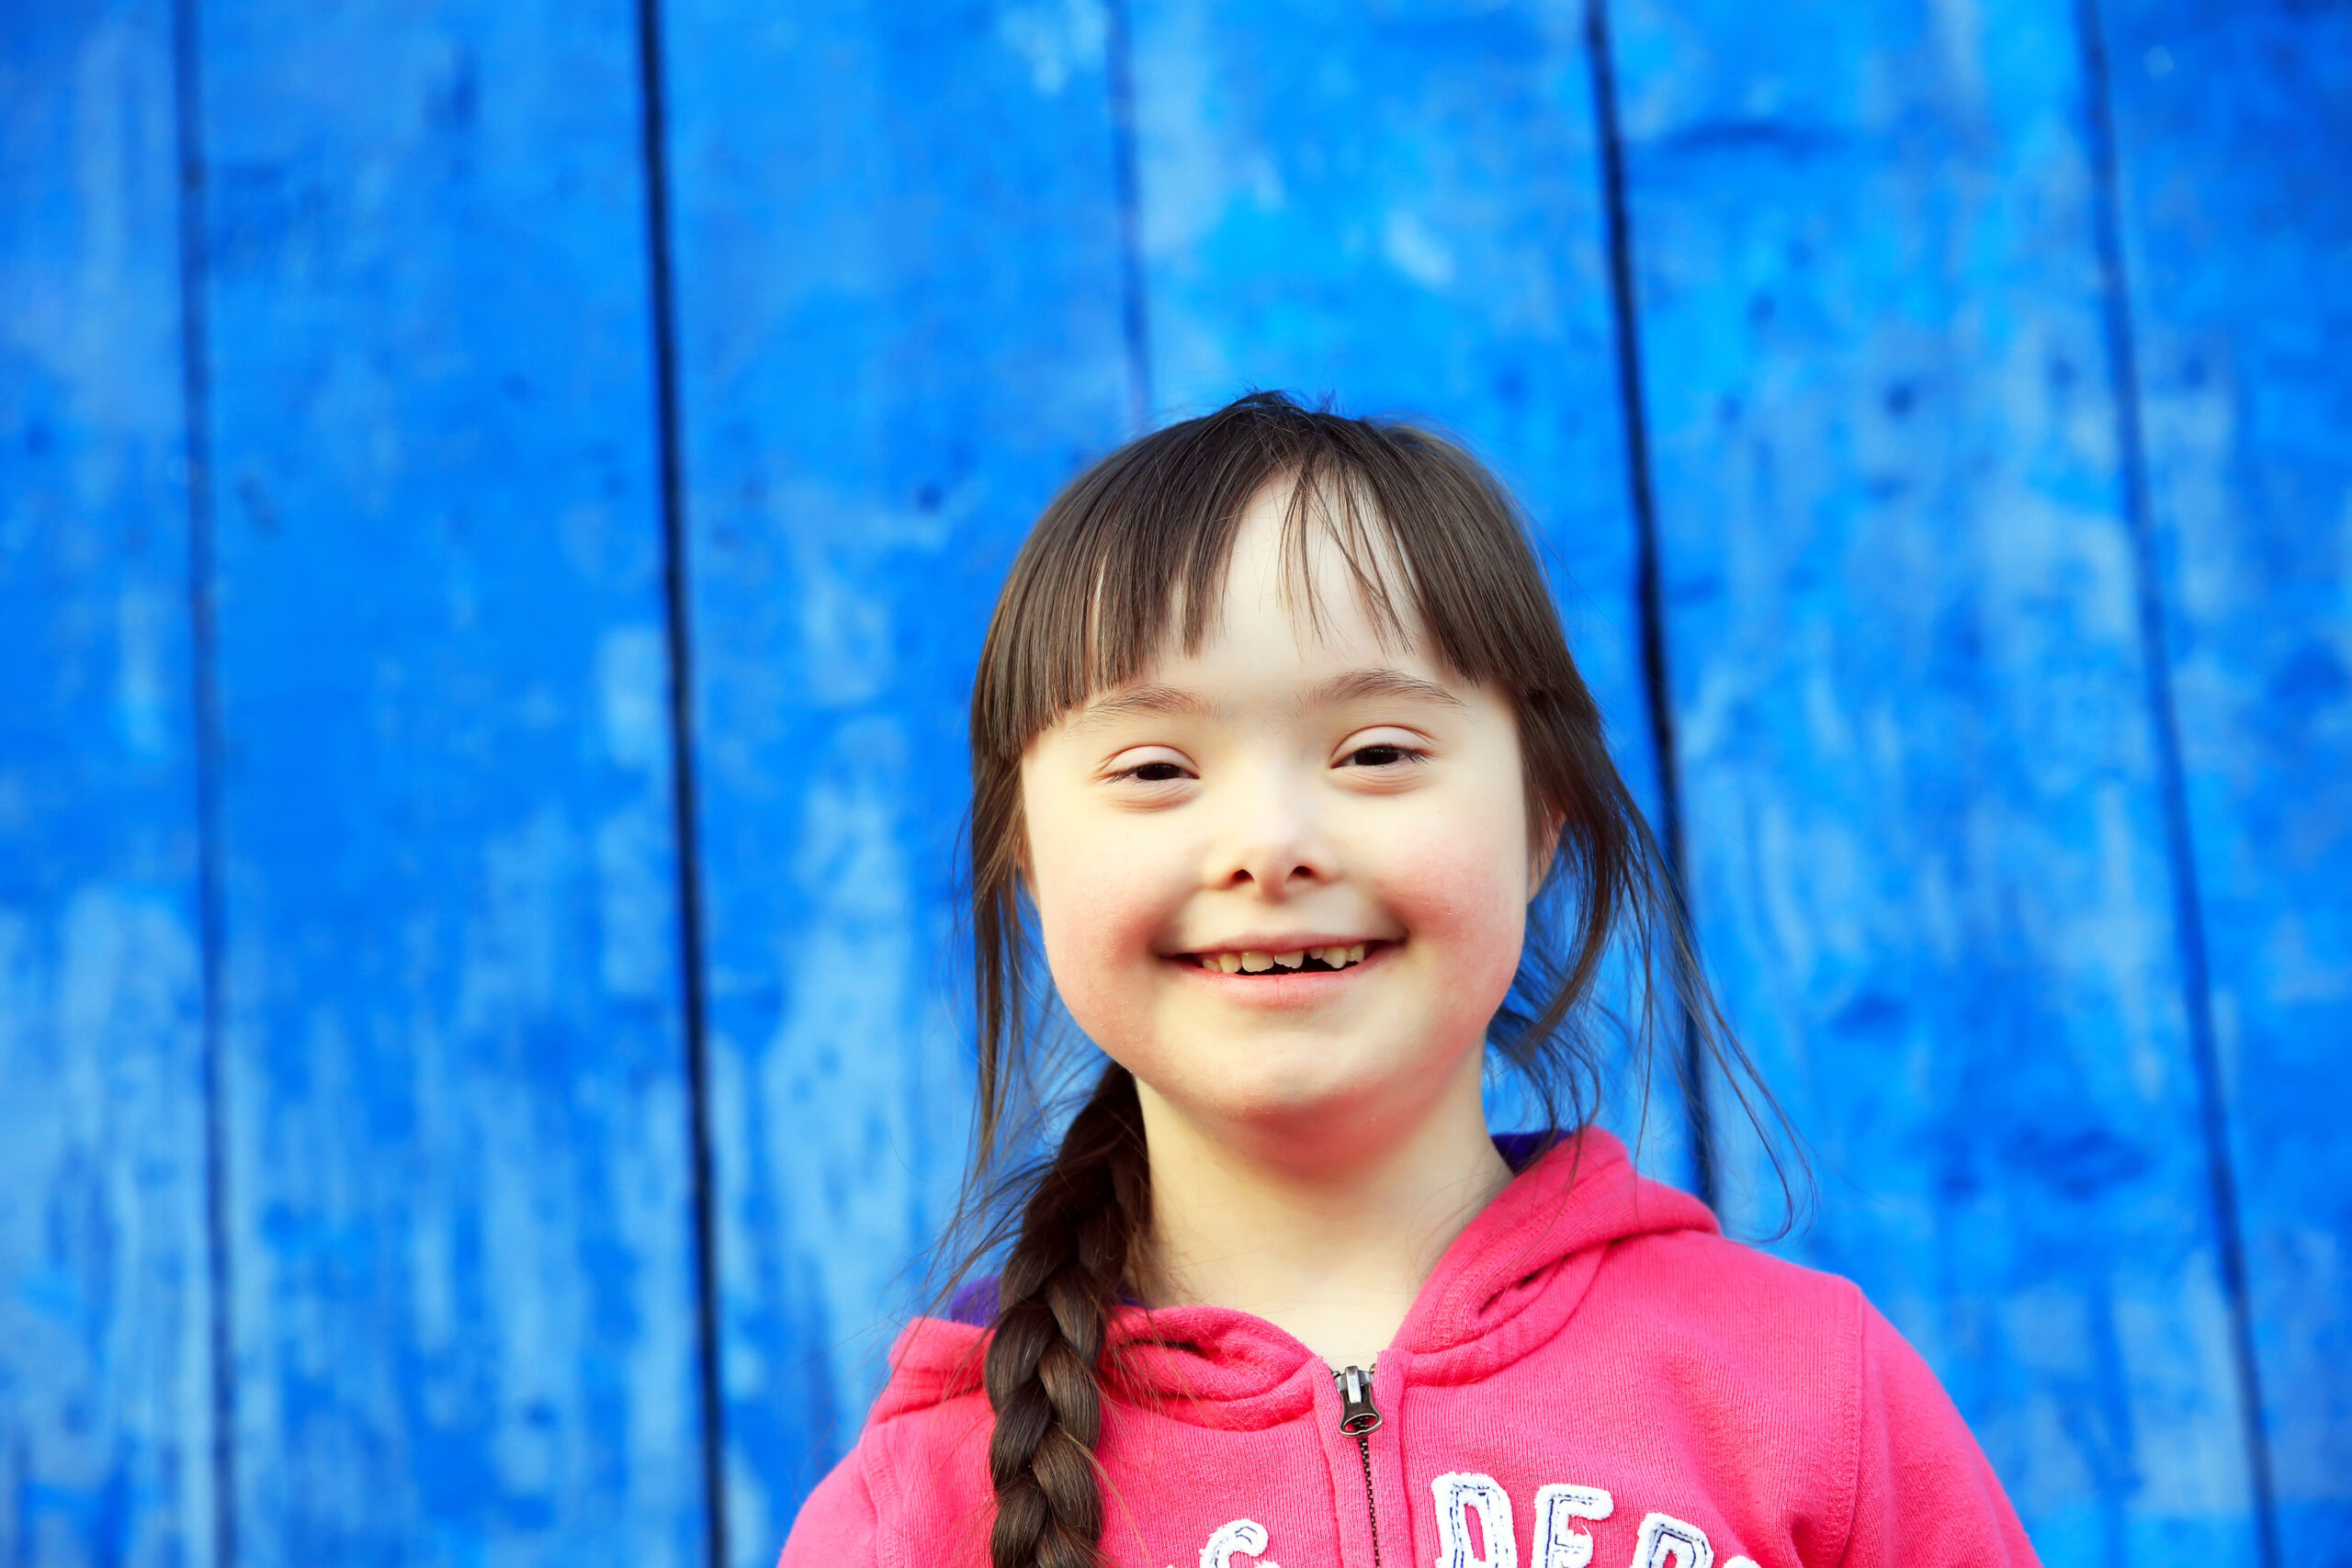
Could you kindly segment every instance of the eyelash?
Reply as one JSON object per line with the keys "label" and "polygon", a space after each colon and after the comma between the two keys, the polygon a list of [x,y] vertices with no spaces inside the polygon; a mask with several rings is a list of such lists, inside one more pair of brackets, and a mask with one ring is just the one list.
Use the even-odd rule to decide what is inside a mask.
{"label": "eyelash", "polygon": [[1368,752],[1387,752],[1396,754],[1385,762],[1366,764],[1367,766],[1383,768],[1409,763],[1418,763],[1427,760],[1427,753],[1402,743],[1393,742],[1381,742],[1360,747],[1348,753],[1344,761],[1350,762]]}
{"label": "eyelash", "polygon": [[1162,760],[1152,760],[1114,773],[1112,776],[1114,780],[1150,784],[1161,784],[1176,782],[1174,778],[1161,779],[1145,779],[1140,776],[1147,769],[1162,768],[1175,770],[1181,774],[1183,771],[1181,764]]}

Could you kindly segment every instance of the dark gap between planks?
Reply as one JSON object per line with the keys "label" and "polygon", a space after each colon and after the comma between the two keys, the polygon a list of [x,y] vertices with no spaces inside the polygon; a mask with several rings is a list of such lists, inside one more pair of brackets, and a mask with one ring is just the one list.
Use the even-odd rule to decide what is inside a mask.
{"label": "dark gap between planks", "polygon": [[[1605,0],[1588,0],[1587,39],[1602,175],[1609,275],[1630,485],[1637,532],[1636,592],[1640,650],[1649,728],[1659,775],[1660,805],[1658,833],[1671,884],[1668,890],[1674,908],[1688,919],[1687,871],[1664,611],[1657,507],[1652,482],[1623,149]],[[1719,1208],[1720,1181],[1712,1109],[1707,1094],[1708,1061],[1699,1020],[1685,1000],[1678,998],[1679,1066],[1692,1177],[1699,1198],[1712,1209]]]}
{"label": "dark gap between planks", "polygon": [[1106,0],[1105,60],[1113,135],[1114,168],[1119,215],[1123,330],[1129,371],[1129,418],[1131,436],[1146,433],[1150,420],[1151,366],[1146,292],[1140,248],[1139,184],[1135,122],[1133,54],[1127,0]]}
{"label": "dark gap between planks", "polygon": [[2122,512],[2132,548],[2140,640],[2154,737],[2186,1012],[2197,1079],[2220,1263],[2229,1306],[2233,1359],[2262,1568],[2280,1568],[2281,1557],[2259,1367],[2255,1347],[2243,1235],[2212,1018],[2209,961],[2164,615],[2161,578],[2150,506],[2129,274],[2122,250],[2117,148],[2109,59],[2097,0],[2076,0],[2075,10],[2085,70],[2085,116],[2093,164],[2095,239],[2102,277],[2103,326],[2117,421]]}
{"label": "dark gap between planks", "polygon": [[218,681],[211,492],[211,416],[206,276],[205,167],[197,0],[174,0],[170,14],[175,148],[183,447],[188,528],[188,584],[197,831],[204,1192],[210,1438],[209,1462],[213,1497],[212,1568],[233,1568],[239,1554],[232,1255],[229,1242],[228,1140],[224,1046],[225,920],[220,811],[222,738]]}
{"label": "dark gap between planks", "polygon": [[692,646],[675,334],[676,318],[666,144],[667,119],[660,0],[638,0],[637,19],[640,77],[650,305],[656,399],[656,436],[662,522],[681,964],[681,994],[688,1083],[690,1151],[695,1264],[697,1360],[707,1562],[711,1568],[728,1568],[729,1551],[714,1163],[711,1149],[698,813],[692,729]]}

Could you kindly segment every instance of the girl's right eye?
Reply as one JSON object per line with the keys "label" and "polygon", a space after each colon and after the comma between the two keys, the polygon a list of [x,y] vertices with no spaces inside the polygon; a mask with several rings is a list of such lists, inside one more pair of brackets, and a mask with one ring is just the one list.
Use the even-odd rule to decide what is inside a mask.
{"label": "girl's right eye", "polygon": [[1125,759],[1117,759],[1104,776],[1107,782],[1116,784],[1132,783],[1155,785],[1170,784],[1195,777],[1196,773],[1181,753],[1171,754],[1170,747],[1136,748],[1145,753],[1138,758],[1132,750]]}

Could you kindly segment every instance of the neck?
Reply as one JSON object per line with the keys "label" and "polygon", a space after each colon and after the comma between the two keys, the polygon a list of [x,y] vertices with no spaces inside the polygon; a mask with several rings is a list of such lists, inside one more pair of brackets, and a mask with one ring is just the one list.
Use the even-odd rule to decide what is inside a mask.
{"label": "neck", "polygon": [[1392,1339],[1447,1246],[1511,1178],[1486,1129],[1480,1095],[1481,1053],[1475,1051],[1422,1112],[1372,1147],[1326,1144],[1292,1132],[1237,1136],[1235,1128],[1205,1128],[1146,1085],[1137,1085],[1148,1145],[1153,1200],[1149,1296],[1157,1305],[1214,1303],[1251,1313],[1289,1332],[1333,1366],[1365,1365]]}

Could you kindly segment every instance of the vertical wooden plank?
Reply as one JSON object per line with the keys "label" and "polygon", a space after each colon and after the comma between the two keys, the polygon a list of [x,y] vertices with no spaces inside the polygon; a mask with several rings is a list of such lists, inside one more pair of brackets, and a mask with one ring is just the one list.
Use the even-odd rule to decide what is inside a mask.
{"label": "vertical wooden plank", "polygon": [[626,0],[375,0],[304,9],[215,0],[200,36],[208,192],[228,948],[229,1129],[242,1558],[245,1563],[697,1563],[704,1554],[688,1155],[636,30]]}
{"label": "vertical wooden plank", "polygon": [[2352,16],[2339,7],[2180,0],[2115,0],[2102,7],[2120,171],[2119,204],[2153,524],[2206,956],[2217,1064],[2229,1121],[2281,1562],[2340,1559],[2352,1526],[2352,1168],[2341,1130],[2352,1011]]}
{"label": "vertical wooden plank", "polygon": [[2052,1563],[2248,1562],[2256,1546],[2183,993],[2104,338],[2081,47],[2069,6],[2049,0],[1757,8],[1634,0],[1613,6],[1695,898],[1731,1011],[1817,1153],[1822,1217],[1797,1254],[1857,1278],[1939,1368]]}
{"label": "vertical wooden plank", "polygon": [[0,11],[0,181],[9,217],[0,227],[0,1562],[174,1568],[213,1562],[212,1434],[197,767],[191,669],[171,12],[156,0],[79,0]]}
{"label": "vertical wooden plank", "polygon": [[[1362,6],[1343,0],[1278,10],[1224,0],[1136,0],[1134,10],[1141,229],[1157,408],[1170,415],[1202,412],[1256,385],[1338,399],[1342,412],[1415,415],[1457,434],[1500,472],[1529,508],[1557,586],[1575,653],[1606,715],[1616,757],[1655,823],[1663,808],[1641,666],[1636,550],[1611,310],[1592,76],[1582,7],[1569,0]],[[1645,1163],[1689,1181],[1672,1068],[1661,1061],[1644,1142]],[[1611,1120],[1639,1123],[1634,1088],[1622,1083]],[[1525,1110],[1505,1100],[1491,1109],[1505,1123]]]}
{"label": "vertical wooden plank", "polygon": [[808,4],[759,20],[716,0],[665,5],[695,668],[695,725],[705,866],[713,1150],[718,1175],[730,1551],[747,1568],[771,1560],[804,1493],[856,1432],[961,1167],[970,1092],[951,876],[966,792],[965,711],[980,632],[1012,548],[1061,479],[1122,436],[1128,398],[1104,12],[1095,4]]}

